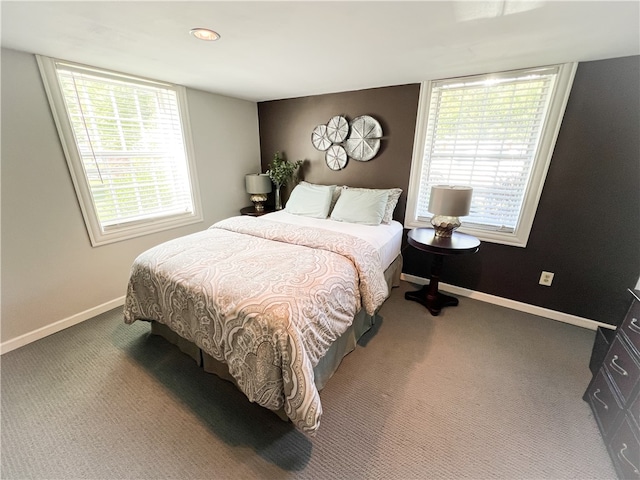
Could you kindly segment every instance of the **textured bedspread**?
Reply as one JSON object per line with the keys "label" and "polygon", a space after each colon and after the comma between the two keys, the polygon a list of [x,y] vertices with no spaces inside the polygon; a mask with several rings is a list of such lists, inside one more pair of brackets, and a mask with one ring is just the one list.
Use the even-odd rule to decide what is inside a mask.
{"label": "textured bedspread", "polygon": [[362,307],[371,315],[389,295],[377,250],[356,237],[326,230],[294,226],[251,217],[233,217],[215,224],[210,229],[162,244],[143,253],[134,262],[128,287],[124,312],[126,324],[140,320],[155,320],[166,325],[216,359],[225,362],[240,388],[250,400],[272,410],[283,408],[287,415],[300,430],[311,435],[318,429],[322,411],[319,395],[314,383],[313,368],[330,346],[349,326],[355,314]]}

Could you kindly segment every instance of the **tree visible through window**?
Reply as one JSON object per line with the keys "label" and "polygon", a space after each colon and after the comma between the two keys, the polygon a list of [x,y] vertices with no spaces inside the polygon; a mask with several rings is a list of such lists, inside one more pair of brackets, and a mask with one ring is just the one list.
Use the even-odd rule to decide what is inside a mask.
{"label": "tree visible through window", "polygon": [[186,107],[183,88],[136,78],[61,61],[39,57],[40,64],[66,152],[94,245],[150,232],[200,220],[193,165],[190,161],[187,122],[181,115]]}
{"label": "tree visible through window", "polygon": [[406,219],[407,226],[427,226],[431,215],[427,210],[431,187],[435,185],[468,185],[474,188],[470,214],[462,218],[463,229],[486,240],[525,247],[576,67],[561,65],[496,74],[428,82],[422,85],[417,137],[413,159]]}

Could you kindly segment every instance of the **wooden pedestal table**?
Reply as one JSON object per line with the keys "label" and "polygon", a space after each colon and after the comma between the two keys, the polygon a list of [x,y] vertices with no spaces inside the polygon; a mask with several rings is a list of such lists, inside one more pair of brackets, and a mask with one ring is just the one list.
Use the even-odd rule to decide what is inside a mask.
{"label": "wooden pedestal table", "polygon": [[480,240],[473,236],[454,231],[450,238],[436,237],[434,228],[415,228],[408,233],[408,243],[416,249],[433,254],[430,283],[417,291],[405,293],[405,299],[419,302],[428,309],[431,314],[435,316],[439,315],[441,308],[458,305],[458,299],[452,296],[446,295],[438,291],[438,287],[443,267],[443,261],[445,256],[476,253],[479,249]]}

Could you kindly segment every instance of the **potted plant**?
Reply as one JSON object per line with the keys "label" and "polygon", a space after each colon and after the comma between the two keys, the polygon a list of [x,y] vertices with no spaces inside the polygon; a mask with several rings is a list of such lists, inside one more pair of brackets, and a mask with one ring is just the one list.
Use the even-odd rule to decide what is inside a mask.
{"label": "potted plant", "polygon": [[274,155],[273,161],[269,164],[269,168],[266,172],[275,186],[275,209],[280,210],[283,208],[281,198],[281,194],[280,190],[282,186],[288,183],[292,178],[294,173],[298,167],[302,165],[303,161],[301,160],[292,163],[284,159],[281,153],[278,150]]}

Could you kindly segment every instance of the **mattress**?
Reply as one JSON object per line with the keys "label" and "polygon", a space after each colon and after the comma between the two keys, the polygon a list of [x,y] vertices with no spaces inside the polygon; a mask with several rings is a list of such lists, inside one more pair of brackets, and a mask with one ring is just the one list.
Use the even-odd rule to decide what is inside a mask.
{"label": "mattress", "polygon": [[352,235],[366,241],[376,248],[380,256],[383,270],[387,269],[400,253],[402,244],[403,228],[402,224],[396,221],[392,221],[388,224],[382,224],[374,226],[335,221],[330,219],[320,219],[291,214],[283,210],[263,215],[261,218],[273,221],[302,226],[320,228],[341,233]]}

